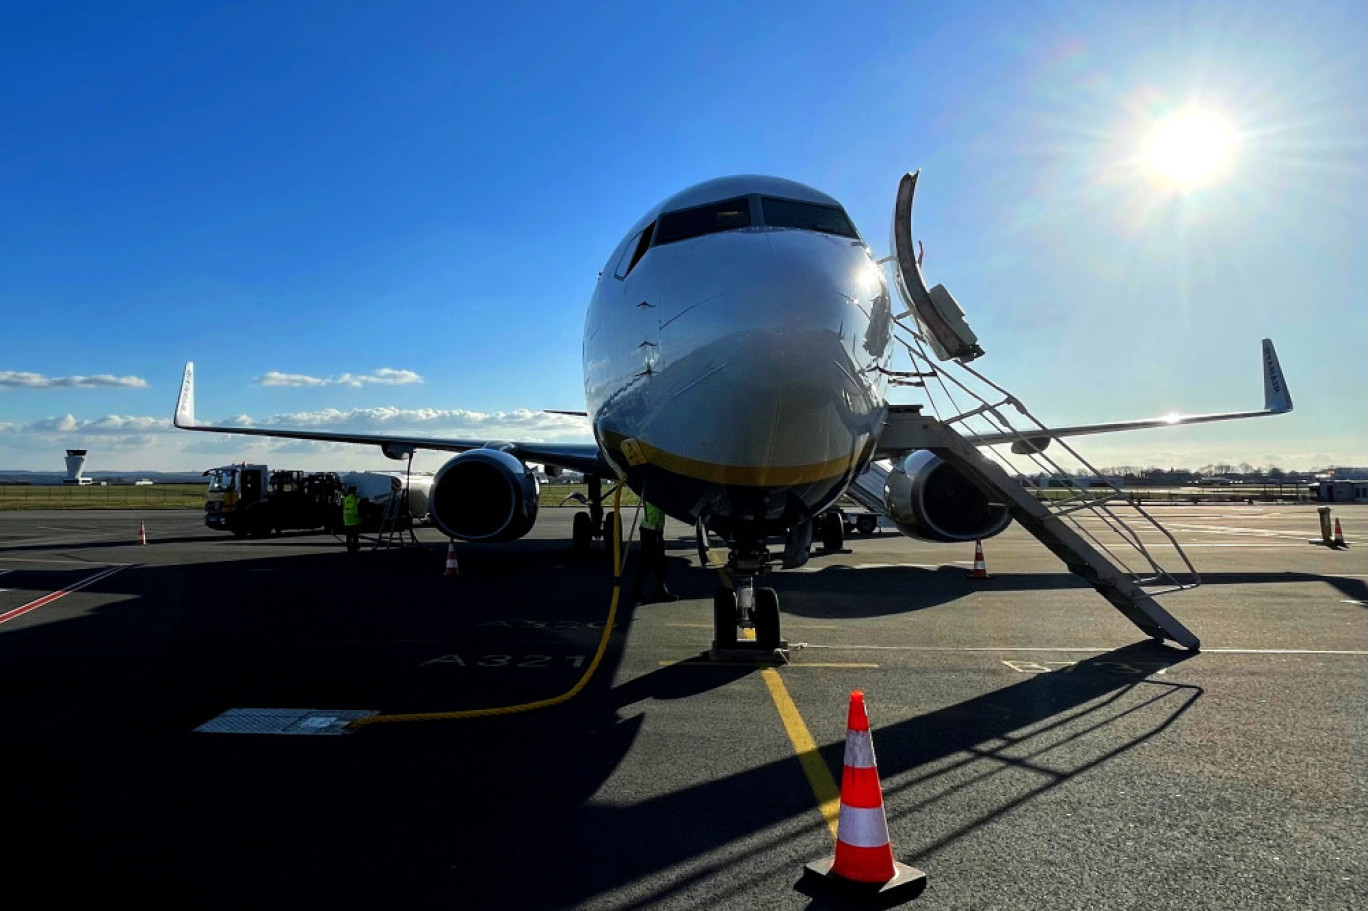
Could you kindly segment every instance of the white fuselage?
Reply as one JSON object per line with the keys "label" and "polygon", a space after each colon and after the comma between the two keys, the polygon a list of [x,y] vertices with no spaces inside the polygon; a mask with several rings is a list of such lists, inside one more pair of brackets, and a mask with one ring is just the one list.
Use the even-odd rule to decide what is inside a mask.
{"label": "white fuselage", "polygon": [[[836,201],[799,183],[768,177],[732,177],[699,184],[663,202],[644,216],[618,247],[600,277],[586,317],[583,352],[587,406],[601,450],[635,490],[675,517],[689,521],[702,517],[716,530],[774,534],[830,505],[869,459],[885,414],[885,374],[891,351],[891,308],[886,283],[867,246],[856,234],[803,228],[805,205],[817,213],[840,208]],[[736,201],[751,223],[659,243],[672,213],[701,211],[722,200]],[[657,242],[648,246],[637,238],[652,229]]]}

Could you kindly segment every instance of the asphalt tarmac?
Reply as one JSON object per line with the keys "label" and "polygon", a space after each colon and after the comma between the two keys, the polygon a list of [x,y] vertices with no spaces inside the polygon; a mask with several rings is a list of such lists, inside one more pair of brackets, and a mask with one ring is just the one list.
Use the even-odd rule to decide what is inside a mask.
{"label": "asphalt tarmac", "polygon": [[[457,546],[459,576],[444,576],[445,541],[425,529],[420,550],[346,554],[339,539],[316,533],[243,541],[203,528],[198,512],[0,512],[0,827],[0,908],[353,908],[837,908],[862,906],[799,881],[803,865],[832,852],[833,834],[820,806],[840,780],[849,692],[865,691],[894,854],[930,876],[914,908],[1300,909],[1368,908],[1368,506],[1335,506],[1352,547],[1340,552],[1306,543],[1319,534],[1314,506],[1185,505],[1153,508],[1192,556],[1205,584],[1162,602],[1204,642],[1199,655],[1152,643],[1018,527],[984,543],[989,580],[970,580],[973,545],[926,545],[886,531],[775,577],[792,663],[771,669],[696,660],[710,643],[713,574],[698,567],[688,528],[666,528],[676,603],[620,604],[601,665],[569,701],[531,711],[456,720],[396,720],[393,716],[509,707],[566,694],[591,666],[614,598],[609,555],[570,552],[571,510],[545,510],[530,537],[507,545]],[[242,708],[320,709],[301,729],[319,731],[346,711],[380,713],[349,734],[210,734],[195,729]]]}

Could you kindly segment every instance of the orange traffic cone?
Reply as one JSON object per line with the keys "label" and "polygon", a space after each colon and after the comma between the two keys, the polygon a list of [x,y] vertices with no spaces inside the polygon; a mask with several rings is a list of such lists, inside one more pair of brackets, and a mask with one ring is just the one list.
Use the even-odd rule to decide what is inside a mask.
{"label": "orange traffic cone", "polygon": [[986,568],[981,538],[976,543],[973,569],[970,575],[971,579],[986,579],[990,578]]}
{"label": "orange traffic cone", "polygon": [[459,576],[459,571],[454,544],[454,541],[450,541],[446,557],[444,576]]}
{"label": "orange traffic cone", "polygon": [[147,540],[144,522],[140,522],[140,527],[138,535],[138,545],[147,545]]}
{"label": "orange traffic cone", "polygon": [[883,899],[907,891],[906,899],[915,898],[926,886],[927,878],[924,872],[896,861],[892,854],[867,715],[862,691],[852,691],[850,698],[836,846],[833,855],[805,866],[805,874],[839,889],[876,895]]}
{"label": "orange traffic cone", "polygon": [[1335,547],[1348,547],[1341,526],[1340,521],[1337,517],[1334,521],[1334,529],[1333,542]]}

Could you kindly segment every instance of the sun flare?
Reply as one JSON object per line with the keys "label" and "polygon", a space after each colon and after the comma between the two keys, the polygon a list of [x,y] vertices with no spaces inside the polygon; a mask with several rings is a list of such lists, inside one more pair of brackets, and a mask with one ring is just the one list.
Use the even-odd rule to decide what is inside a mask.
{"label": "sun flare", "polygon": [[1215,181],[1226,173],[1236,152],[1237,140],[1236,134],[1227,121],[1212,112],[1194,108],[1176,114],[1158,124],[1150,137],[1145,156],[1147,164],[1153,175],[1174,189],[1185,190]]}

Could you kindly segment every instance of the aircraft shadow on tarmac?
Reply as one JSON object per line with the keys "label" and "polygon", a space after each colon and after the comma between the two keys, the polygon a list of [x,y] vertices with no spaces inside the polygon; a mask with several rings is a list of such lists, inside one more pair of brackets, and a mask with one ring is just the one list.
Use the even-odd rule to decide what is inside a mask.
{"label": "aircraft shadow on tarmac", "polygon": [[[933,570],[916,567],[877,567],[869,569],[831,568],[819,573],[779,574],[771,583],[780,593],[783,612],[811,618],[872,617],[886,616],[937,607],[980,592],[1036,591],[1091,588],[1084,580],[1070,573],[995,573],[988,579],[971,580],[966,568],[945,566]],[[1368,602],[1368,584],[1359,579],[1297,572],[1269,572],[1201,573],[1203,586],[1325,583],[1348,599]],[[860,597],[850,597],[851,587],[859,585]],[[1186,575],[1175,575],[1179,581],[1186,581]]]}
{"label": "aircraft shadow on tarmac", "polygon": [[[443,698],[508,703],[549,695],[550,677],[505,687],[451,687],[455,665],[415,660],[463,649],[480,636],[507,650],[510,636],[548,656],[591,646],[611,592],[602,553],[576,559],[561,541],[463,551],[461,578],[440,577],[441,549],[375,554],[313,553],[133,567],[88,589],[122,597],[75,618],[0,631],[0,745],[14,780],[26,782],[7,802],[7,825],[27,833],[23,846],[0,859],[0,895],[40,883],[52,901],[94,882],[104,895],[170,897],[196,907],[407,907],[455,897],[481,909],[573,906],[630,883],[653,882],[631,905],[640,908],[701,887],[717,907],[742,888],[715,884],[787,877],[830,849],[829,837],[799,763],[792,755],[627,804],[593,799],[633,748],[652,699],[686,699],[758,672],[730,667],[666,667],[613,686],[624,638],[615,632],[604,665],[576,699],[545,711],[449,723],[375,726],[348,738],[257,738],[190,734],[192,726],[233,705],[310,705],[432,709]],[[1014,768],[1035,767],[1040,753],[1066,747],[1075,764],[1051,762],[1039,786],[1024,794],[1009,790],[991,808],[897,852],[911,862],[1160,734],[1190,708],[1201,692],[1147,676],[1186,659],[1187,653],[1144,643],[1088,658],[1067,671],[1037,674],[963,702],[876,728],[880,771],[895,807],[903,792],[944,782],[947,793]],[[699,571],[674,576],[686,589],[711,585],[711,574]],[[832,742],[819,751],[838,778],[843,746]],[[515,624],[557,617],[586,624],[559,629]],[[289,876],[238,876],[238,872],[286,869]],[[628,628],[634,608],[627,604],[616,628]],[[813,908],[840,907],[817,896]],[[85,878],[63,876],[76,863]]]}

